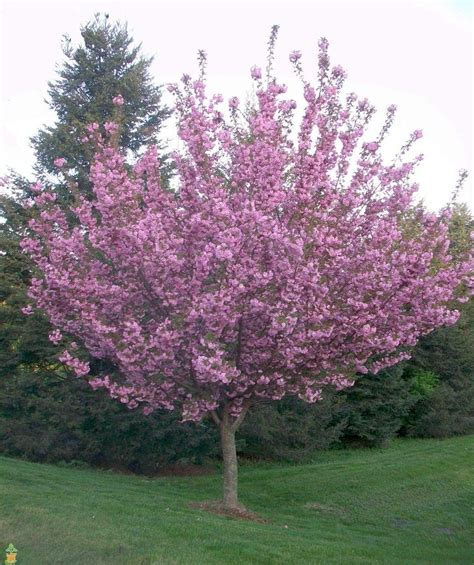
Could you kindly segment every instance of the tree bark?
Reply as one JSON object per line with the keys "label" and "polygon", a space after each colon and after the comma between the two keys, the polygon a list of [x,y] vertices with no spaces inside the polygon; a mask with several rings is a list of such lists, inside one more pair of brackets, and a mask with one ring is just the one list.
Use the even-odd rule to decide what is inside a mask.
{"label": "tree bark", "polygon": [[243,403],[241,412],[237,418],[233,418],[229,413],[228,406],[225,406],[220,416],[214,410],[211,414],[214,420],[219,427],[220,431],[221,445],[223,461],[223,473],[224,491],[223,504],[226,509],[244,509],[238,500],[238,464],[235,440],[235,434],[243,420],[249,408],[251,400],[247,398]]}
{"label": "tree bark", "polygon": [[229,421],[226,414],[222,420],[220,426],[221,445],[223,461],[223,472],[224,494],[223,501],[224,507],[231,509],[239,509],[241,506],[238,501],[238,469],[236,449],[235,438],[235,429]]}

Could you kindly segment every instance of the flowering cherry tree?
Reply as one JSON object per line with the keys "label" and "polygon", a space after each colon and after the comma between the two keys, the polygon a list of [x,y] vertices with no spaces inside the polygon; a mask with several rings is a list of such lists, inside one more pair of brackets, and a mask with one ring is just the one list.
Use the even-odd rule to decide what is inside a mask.
{"label": "flowering cherry tree", "polygon": [[[295,128],[296,101],[285,97],[286,88],[273,78],[271,64],[276,29],[272,30],[266,79],[258,66],[251,69],[256,101],[242,110],[238,98],[231,98],[225,111],[221,95],[207,96],[204,75],[206,56],[200,52],[201,74],[196,81],[185,75],[181,84],[168,87],[176,99],[177,130],[182,148],[172,156],[177,170],[177,186],[172,190],[161,185],[158,149],[151,146],[131,169],[116,146],[117,125],[107,122],[103,137],[97,124],[90,125],[88,141],[97,146],[91,176],[95,196],[90,200],[78,194],[69,211],[58,206],[53,193],[36,184],[36,217],[30,222],[31,234],[21,244],[37,263],[38,275],[32,282],[29,296],[57,328],[49,338],[59,344],[64,333],[74,337],[93,357],[110,361],[118,371],[89,377],[92,388],[103,387],[131,408],[179,410],[183,419],[197,421],[209,414],[220,428],[224,467],[224,506],[238,509],[235,433],[251,404],[260,398],[280,399],[285,395],[297,395],[310,403],[319,400],[323,386],[349,387],[357,374],[377,371],[407,358],[409,347],[434,328],[455,322],[459,313],[449,307],[453,299],[464,300],[472,285],[469,257],[455,264],[448,253],[447,210],[437,216],[412,203],[417,187],[410,178],[420,157],[407,158],[411,146],[422,133],[416,130],[392,162],[383,162],[380,147],[393,121],[395,106],[390,106],[378,137],[362,140],[374,108],[365,100],[341,93],[345,74],[340,66],[330,67],[326,39],[319,42],[319,72],[316,87],[305,81],[299,51],[289,57],[302,82],[305,103],[299,127]],[[80,377],[90,370],[74,342],[60,357]],[[56,165],[67,175],[68,164],[59,157]],[[118,95],[115,104],[127,103]]]}

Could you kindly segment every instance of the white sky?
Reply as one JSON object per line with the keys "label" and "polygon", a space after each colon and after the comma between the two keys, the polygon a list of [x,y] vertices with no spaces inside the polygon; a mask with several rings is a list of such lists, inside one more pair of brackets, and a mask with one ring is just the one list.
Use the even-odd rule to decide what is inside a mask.
{"label": "white sky", "polygon": [[[45,103],[48,80],[54,80],[56,67],[63,59],[60,46],[62,34],[68,33],[77,46],[80,25],[91,19],[96,11],[107,12],[113,20],[127,21],[132,35],[142,45],[144,53],[155,56],[152,72],[158,83],[176,82],[184,72],[197,73],[196,51],[204,47],[209,57],[208,75],[211,89],[227,96],[236,95],[243,99],[252,86],[248,71],[253,64],[265,66],[266,44],[271,24],[280,24],[275,66],[278,78],[289,85],[289,94],[299,100],[299,83],[293,77],[287,54],[294,49],[301,49],[307,77],[314,75],[318,37],[328,37],[332,62],[341,64],[349,74],[347,89],[369,99],[379,110],[374,119],[376,130],[381,125],[385,106],[395,103],[400,110],[386,150],[390,157],[414,129],[423,129],[424,137],[417,146],[426,156],[416,175],[421,195],[433,210],[447,202],[456,182],[458,169],[465,168],[474,173],[472,150],[472,79],[473,57],[472,46],[473,0],[340,1],[318,0],[196,1],[116,1],[84,0],[44,1],[0,0],[1,37],[0,44],[0,176],[10,168],[30,176],[34,157],[28,140],[44,124],[52,124],[54,116]],[[460,198],[474,208],[473,182],[470,177]]]}

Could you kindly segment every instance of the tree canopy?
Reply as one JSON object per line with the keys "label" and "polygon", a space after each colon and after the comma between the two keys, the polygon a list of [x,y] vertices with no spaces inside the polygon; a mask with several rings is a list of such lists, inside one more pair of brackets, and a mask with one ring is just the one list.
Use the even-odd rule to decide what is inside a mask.
{"label": "tree canopy", "polygon": [[[170,87],[176,98],[177,132],[184,146],[172,156],[179,179],[175,192],[162,185],[158,149],[152,145],[131,169],[120,149],[121,129],[117,123],[90,124],[86,132],[95,152],[91,173],[92,198],[76,194],[68,212],[76,219],[71,224],[54,192],[37,183],[31,236],[21,243],[36,263],[39,275],[32,280],[30,296],[56,326],[49,339],[58,344],[68,335],[79,340],[93,357],[113,362],[120,374],[103,374],[90,380],[92,387],[103,387],[131,408],[180,410],[184,420],[198,420],[209,413],[220,427],[224,461],[224,500],[226,507],[238,507],[236,475],[235,432],[254,398],[279,399],[290,393],[312,403],[320,399],[322,387],[330,384],[340,389],[350,386],[356,373],[375,373],[408,357],[410,346],[437,327],[454,323],[460,314],[450,307],[453,299],[465,300],[464,293],[472,288],[471,258],[464,253],[455,262],[449,252],[449,210],[437,216],[412,203],[417,186],[410,180],[419,157],[408,159],[408,152],[422,133],[415,130],[395,161],[386,164],[379,149],[396,113],[392,105],[377,139],[362,139],[374,107],[352,94],[343,98],[344,69],[329,64],[327,40],[319,42],[319,81],[314,87],[303,78],[299,51],[289,56],[303,82],[305,105],[295,144],[292,135],[296,102],[284,96],[287,89],[272,76],[270,59],[266,82],[257,66],[250,71],[256,85],[257,105],[247,113],[240,112],[238,98],[230,98],[227,118],[221,95],[207,96],[205,78],[205,54],[200,54],[201,76]],[[90,363],[79,355],[73,341],[59,358],[79,376],[88,375]],[[55,163],[67,180],[71,164],[64,159]],[[116,106],[127,105],[117,94],[111,101]],[[349,175],[351,159],[356,167]]]}

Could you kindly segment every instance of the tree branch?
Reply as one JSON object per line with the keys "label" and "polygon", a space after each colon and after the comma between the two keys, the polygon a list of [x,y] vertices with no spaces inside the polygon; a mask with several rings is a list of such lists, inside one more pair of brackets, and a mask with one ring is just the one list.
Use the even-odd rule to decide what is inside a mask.
{"label": "tree branch", "polygon": [[213,419],[217,426],[220,426],[221,422],[221,420],[218,415],[216,411],[214,410],[213,409],[210,413]]}
{"label": "tree branch", "polygon": [[251,398],[246,398],[243,403],[242,410],[237,418],[233,423],[231,427],[234,432],[238,429],[245,417],[247,413],[251,403]]}

